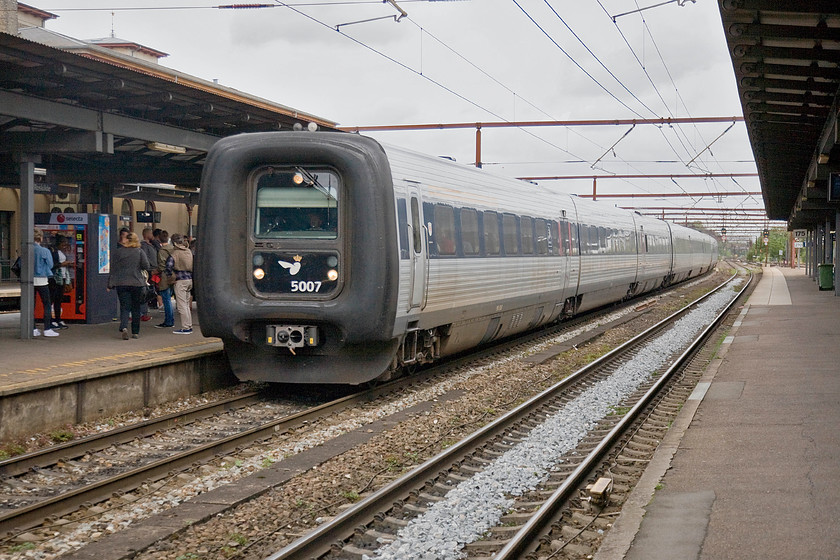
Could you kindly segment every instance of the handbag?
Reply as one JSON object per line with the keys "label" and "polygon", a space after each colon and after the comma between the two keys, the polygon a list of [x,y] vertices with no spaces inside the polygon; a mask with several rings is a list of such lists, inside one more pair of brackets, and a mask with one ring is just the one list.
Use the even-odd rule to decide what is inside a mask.
{"label": "handbag", "polygon": [[14,262],[11,267],[11,271],[13,272],[16,277],[20,278],[21,272],[21,259],[22,258],[18,257],[17,258]]}
{"label": "handbag", "polygon": [[145,283],[142,288],[142,298],[144,302],[148,302],[155,298],[156,298],[156,293],[155,288],[148,283],[149,279],[149,273],[145,270],[141,270],[142,275],[144,279]]}

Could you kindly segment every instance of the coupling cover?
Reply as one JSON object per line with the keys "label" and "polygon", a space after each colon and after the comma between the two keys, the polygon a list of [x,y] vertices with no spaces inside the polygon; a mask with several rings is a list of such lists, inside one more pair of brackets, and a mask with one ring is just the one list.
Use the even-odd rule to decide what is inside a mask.
{"label": "coupling cover", "polygon": [[294,325],[268,325],[266,328],[266,343],[273,346],[292,348],[300,348],[308,346],[317,346],[319,342],[318,330],[316,326]]}

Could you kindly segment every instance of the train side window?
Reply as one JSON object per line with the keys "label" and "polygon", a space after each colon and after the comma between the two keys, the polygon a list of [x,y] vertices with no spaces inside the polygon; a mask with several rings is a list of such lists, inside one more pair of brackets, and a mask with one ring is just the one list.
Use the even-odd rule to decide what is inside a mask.
{"label": "train side window", "polygon": [[522,250],[523,254],[534,254],[534,220],[529,217],[521,217],[520,220],[521,242]]}
{"label": "train side window", "polygon": [[435,229],[433,237],[436,243],[439,255],[456,255],[455,235],[454,212],[453,207],[436,204],[434,208],[434,217]]}
{"label": "train side window", "polygon": [[556,229],[547,225],[546,221],[543,219],[536,219],[535,222],[536,246],[537,254],[541,255],[545,255],[549,254],[549,247],[556,247],[556,243],[550,243],[550,229]]}
{"label": "train side window", "polygon": [[568,223],[564,221],[552,222],[551,231],[556,248],[553,254],[558,254],[565,257],[569,252],[569,247],[568,232],[569,228]]}
{"label": "train side window", "polygon": [[518,242],[518,238],[516,216],[509,214],[503,214],[502,218],[503,240],[505,255],[515,255],[519,253]]}
{"label": "train side window", "polygon": [[411,217],[413,240],[413,249],[416,254],[420,254],[422,251],[422,243],[423,241],[421,219],[420,221],[419,200],[415,197],[411,197]]}
{"label": "train side window", "polygon": [[479,242],[478,214],[476,210],[470,209],[461,209],[460,212],[461,237],[463,254],[469,256],[478,255],[480,247]]}
{"label": "train side window", "polygon": [[485,211],[483,215],[483,231],[486,255],[500,255],[500,236],[498,216],[497,212]]}
{"label": "train side window", "polygon": [[589,233],[590,227],[581,223],[579,227],[580,247],[580,251],[582,255],[586,255],[591,254],[592,251],[590,245],[590,235]]}
{"label": "train side window", "polygon": [[568,237],[568,255],[575,256],[580,254],[579,241],[579,229],[577,224],[571,222],[567,222],[569,236]]}

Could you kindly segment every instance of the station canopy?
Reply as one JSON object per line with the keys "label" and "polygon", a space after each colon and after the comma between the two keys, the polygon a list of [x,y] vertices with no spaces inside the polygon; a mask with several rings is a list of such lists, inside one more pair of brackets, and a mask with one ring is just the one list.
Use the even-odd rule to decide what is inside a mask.
{"label": "station canopy", "polygon": [[221,137],[248,132],[286,130],[317,125],[320,130],[335,130],[335,123],[231,88],[42,29],[32,28],[27,37],[0,33],[0,186],[18,188],[20,180],[19,162],[26,157],[37,156],[36,193],[78,193],[82,203],[97,203],[125,193],[143,191],[137,198],[156,200],[195,202],[203,162],[209,148]]}
{"label": "station canopy", "polygon": [[736,78],[744,115],[760,178],[766,210],[770,219],[787,220],[789,228],[807,228],[834,220],[840,204],[829,199],[829,186],[832,173],[840,172],[840,134],[838,130],[838,88],[840,84],[840,0],[718,0],[724,30]]}

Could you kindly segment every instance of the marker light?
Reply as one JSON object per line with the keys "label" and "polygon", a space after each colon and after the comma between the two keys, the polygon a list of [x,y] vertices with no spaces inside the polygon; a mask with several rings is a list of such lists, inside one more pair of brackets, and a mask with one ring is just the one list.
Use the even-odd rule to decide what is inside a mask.
{"label": "marker light", "polygon": [[296,185],[300,185],[304,182],[304,178],[302,174],[300,172],[296,172],[293,176],[293,181]]}
{"label": "marker light", "polygon": [[254,275],[255,279],[259,280],[263,279],[265,275],[265,271],[261,268],[255,268],[253,272],[253,277]]}
{"label": "marker light", "polygon": [[334,269],[330,269],[327,273],[327,277],[330,281],[334,281],[337,280],[338,276],[338,272]]}

